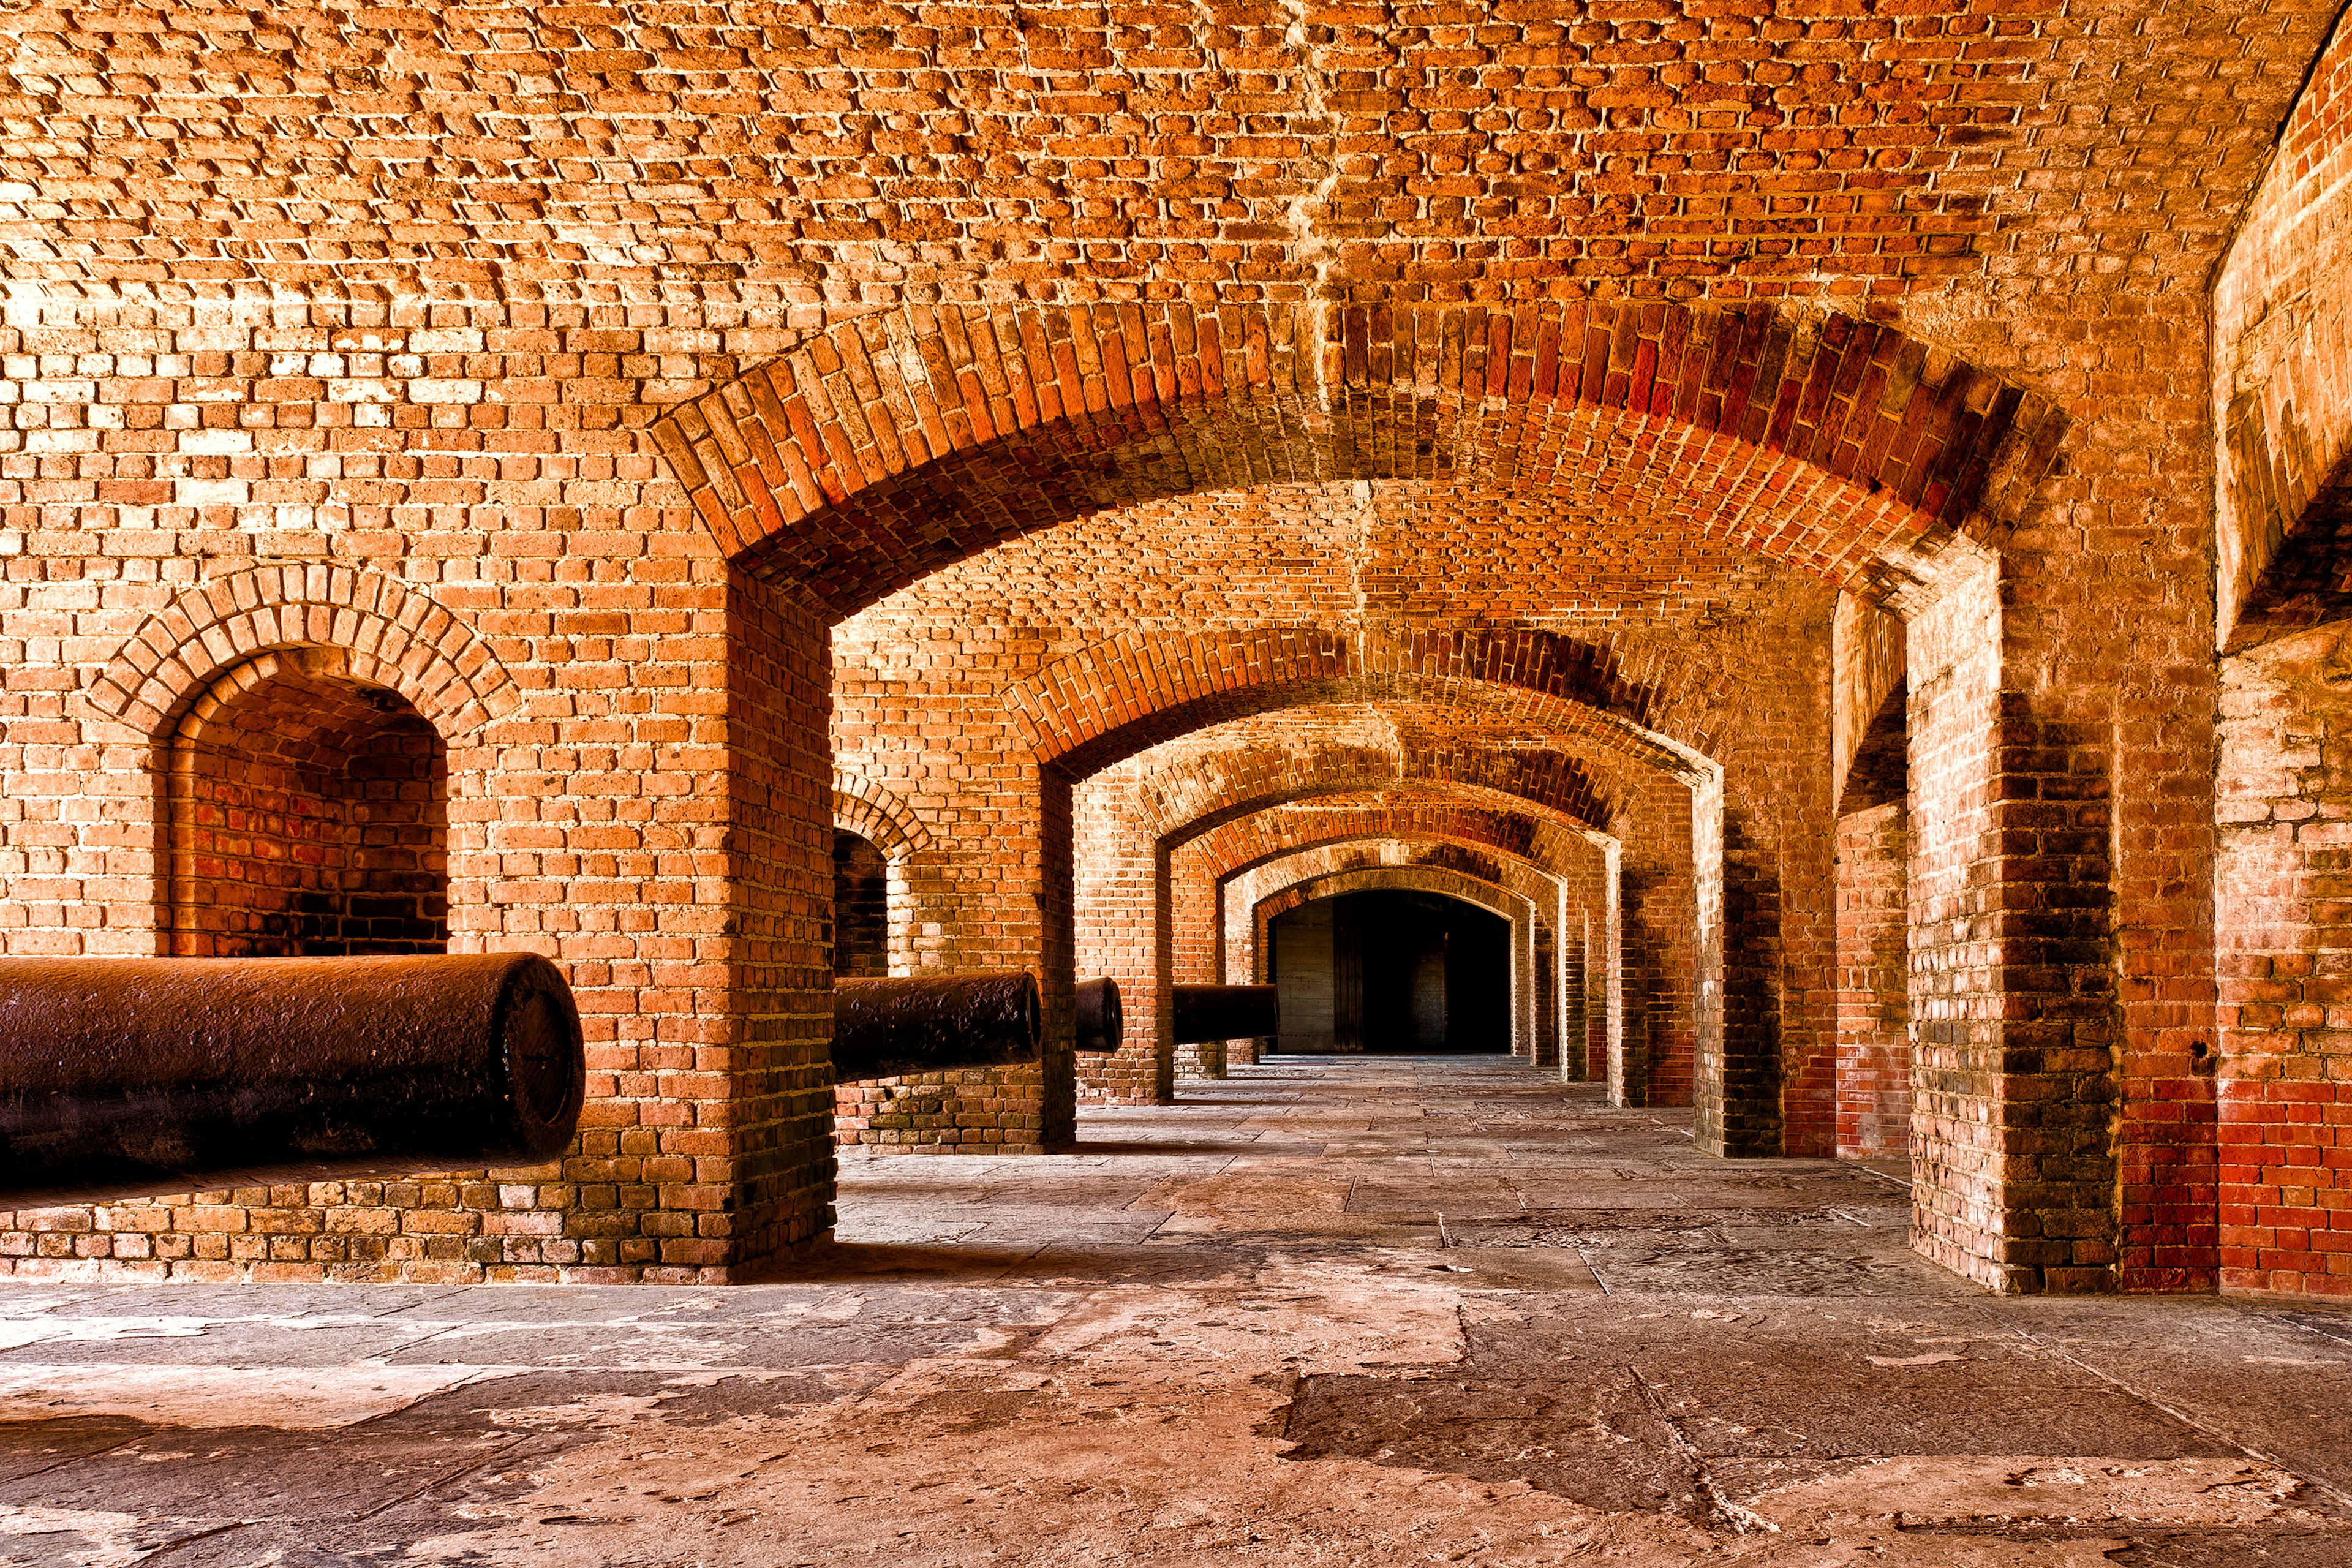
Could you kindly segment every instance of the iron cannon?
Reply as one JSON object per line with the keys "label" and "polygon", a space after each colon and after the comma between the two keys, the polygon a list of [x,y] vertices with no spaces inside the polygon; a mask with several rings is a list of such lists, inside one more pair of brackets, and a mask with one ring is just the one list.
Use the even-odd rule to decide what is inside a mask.
{"label": "iron cannon", "polygon": [[1123,1010],[1119,989],[1114,978],[1103,977],[1078,983],[1076,988],[1076,1048],[1082,1053],[1114,1053],[1119,1048],[1123,1035]]}
{"label": "iron cannon", "polygon": [[993,972],[939,976],[838,979],[835,980],[833,1060],[837,1079],[854,1081],[928,1072],[1020,1064],[1037,1060],[1042,1039],[1042,1006],[1036,980],[1025,972]]}
{"label": "iron cannon", "polygon": [[585,1058],[580,1018],[565,979],[551,962],[530,954],[239,959],[0,959],[0,1192],[162,1190],[281,1167],[305,1179],[546,1161],[570,1144],[583,1105]]}
{"label": "iron cannon", "polygon": [[1279,1033],[1278,989],[1274,985],[1204,984],[1177,984],[1171,987],[1174,1042],[1180,1044],[1273,1036]]}

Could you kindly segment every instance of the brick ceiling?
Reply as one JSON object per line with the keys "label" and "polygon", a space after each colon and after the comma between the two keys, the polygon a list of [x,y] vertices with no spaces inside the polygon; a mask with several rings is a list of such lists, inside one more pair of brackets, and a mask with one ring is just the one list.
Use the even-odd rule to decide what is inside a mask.
{"label": "brick ceiling", "polygon": [[1433,299],[1542,288],[1654,295],[1895,291],[1985,272],[2011,288],[2193,282],[2218,252],[2335,8],[2333,5],[1776,4],[1314,5],[541,6],[488,4],[254,7],[71,1],[8,9],[0,247],[8,277],[234,284],[452,280],[513,289],[578,279],[701,285],[837,308],[929,289],[1172,296],[1385,292]]}

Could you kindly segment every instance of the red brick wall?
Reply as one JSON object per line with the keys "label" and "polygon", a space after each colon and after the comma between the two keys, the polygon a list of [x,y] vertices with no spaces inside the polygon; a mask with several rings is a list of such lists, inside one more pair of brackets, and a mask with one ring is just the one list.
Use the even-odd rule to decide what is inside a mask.
{"label": "red brick wall", "polygon": [[[124,7],[37,4],[16,19],[13,111],[39,151],[14,158],[5,404],[0,946],[12,952],[157,950],[156,709],[117,723],[194,623],[116,662],[148,616],[257,561],[362,569],[408,594],[406,629],[448,668],[390,678],[449,748],[450,942],[548,950],[583,992],[614,1116],[633,1129],[695,1023],[752,1003],[708,966],[742,962],[727,837],[745,743],[709,737],[730,560],[828,622],[892,595],[907,659],[845,679],[839,748],[937,823],[937,857],[908,868],[908,963],[1038,967],[1060,1040],[1075,935],[1068,786],[1200,719],[1218,694],[1388,673],[1440,682],[1487,663],[1577,707],[1561,733],[1626,724],[1721,764],[1726,795],[1697,814],[1695,1093],[1710,1147],[1804,1146],[1820,1133],[1834,951],[1824,789],[1742,769],[1801,737],[1736,732],[1754,674],[1784,668],[1781,640],[1738,632],[1799,573],[1932,620],[1922,588],[1954,529],[2000,554],[1991,647],[1921,669],[1914,858],[1921,1048],[1942,1054],[1923,1182],[1923,1241],[1938,1257],[2013,1288],[2192,1287],[2212,1277],[2212,1100],[2189,1050],[2212,1032],[2214,646],[2344,452],[2341,199],[2345,49],[2330,8],[2193,7],[2116,40],[2054,13],[1809,16],[1800,38],[1736,16],[1483,16],[1475,28],[1330,5],[1134,30],[1091,13],[940,14],[865,32],[816,16],[482,16],[436,0],[376,16],[278,9],[256,31],[146,0]],[[1016,1147],[1064,1125],[1066,1074],[1052,1068],[926,1095]],[[375,624],[326,585],[268,643],[366,649]],[[1055,523],[1110,520],[1055,531],[1041,574],[938,570]],[[480,1232],[463,1268],[573,1266]],[[1075,80],[1164,113],[1074,113]],[[467,105],[434,136],[383,105]],[[2265,617],[2326,595],[2298,571]],[[900,124],[913,58],[925,108]]]}
{"label": "red brick wall", "polygon": [[2352,21],[2340,19],[2281,131],[2273,154],[2213,282],[2210,379],[2213,416],[2220,433],[2216,485],[2219,638],[2227,648],[2250,646],[2273,629],[2342,618],[2349,605],[2336,572],[2342,519],[2352,503]]}
{"label": "red brick wall", "polygon": [[2223,1288],[2352,1295],[2352,1081],[2343,1067],[2347,870],[2352,865],[2345,818],[2352,807],[2352,778],[2341,758],[2352,708],[2344,689],[2340,625],[2275,639],[2225,662],[2221,766],[2217,795],[2221,842],[2217,889],[2221,973],[2219,1053],[2221,1254]]}
{"label": "red brick wall", "polygon": [[1908,845],[1904,804],[1895,801],[1841,817],[1837,843],[1838,917],[1837,1154],[1858,1156],[1906,1155],[1909,1150],[1913,1087],[1910,1037],[1907,871]]}
{"label": "red brick wall", "polygon": [[2352,26],[2340,22],[2284,128],[2273,159],[2215,282],[2211,403],[2219,428],[2219,638],[2222,643],[2215,921],[2220,992],[2212,1055],[2191,1059],[2190,1072],[2218,1077],[2218,1245],[2221,1288],[2326,1295],[2352,1294],[2352,1231],[2346,1228],[2341,1142],[2352,1119],[2340,1073],[2344,854],[2337,842],[2347,790],[2338,739],[2345,723],[2342,553],[2352,501]]}
{"label": "red brick wall", "polygon": [[[172,902],[170,743],[213,683],[265,656],[332,669],[334,681],[394,691],[430,726],[445,754],[448,946],[540,951],[566,969],[589,1037],[591,1103],[575,1152],[545,1166],[26,1212],[0,1226],[0,1256],[15,1272],[383,1279],[728,1279],[830,1224],[822,1109],[824,847],[818,841],[824,716],[822,626],[730,584],[705,529],[629,425],[732,361],[681,346],[702,325],[698,308],[325,289],[308,299],[58,293],[13,307],[11,344],[50,365],[15,426],[40,455],[5,474],[7,694],[0,787],[0,952],[154,953]],[[786,728],[802,739],[767,757]]]}

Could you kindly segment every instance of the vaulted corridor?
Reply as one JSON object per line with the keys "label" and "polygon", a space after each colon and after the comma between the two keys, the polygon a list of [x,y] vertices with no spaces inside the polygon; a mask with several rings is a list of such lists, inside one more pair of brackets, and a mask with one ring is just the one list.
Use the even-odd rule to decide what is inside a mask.
{"label": "vaulted corridor", "polygon": [[846,1156],[835,1242],[784,1282],[735,1288],[186,1284],[179,1288],[26,1282],[0,1300],[0,1392],[21,1415],[0,1429],[0,1563],[335,1564],[379,1563],[821,1564],[1558,1563],[2338,1565],[2352,1558],[2352,1332],[2341,1316],[2228,1297],[1990,1298],[1906,1249],[1905,1184],[1853,1161],[1716,1161],[1695,1152],[1687,1111],[1608,1109],[1595,1085],[1558,1083],[1507,1059],[1285,1057],[1183,1089],[1175,1105],[1081,1107],[1077,1143],[1040,1158]]}

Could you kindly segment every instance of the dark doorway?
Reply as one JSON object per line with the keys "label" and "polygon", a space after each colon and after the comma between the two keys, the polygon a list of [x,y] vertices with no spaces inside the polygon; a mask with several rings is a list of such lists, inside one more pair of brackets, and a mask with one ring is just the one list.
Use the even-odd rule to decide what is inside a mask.
{"label": "dark doorway", "polygon": [[836,977],[880,977],[888,973],[887,931],[888,866],[875,845],[857,834],[836,829],[834,836],[835,897],[834,971]]}
{"label": "dark doorway", "polygon": [[1307,1052],[1464,1053],[1509,1051],[1509,926],[1507,921],[1466,902],[1433,894],[1382,889],[1316,900],[1275,918],[1269,930],[1274,983],[1281,989],[1284,1028],[1279,1049]]}

